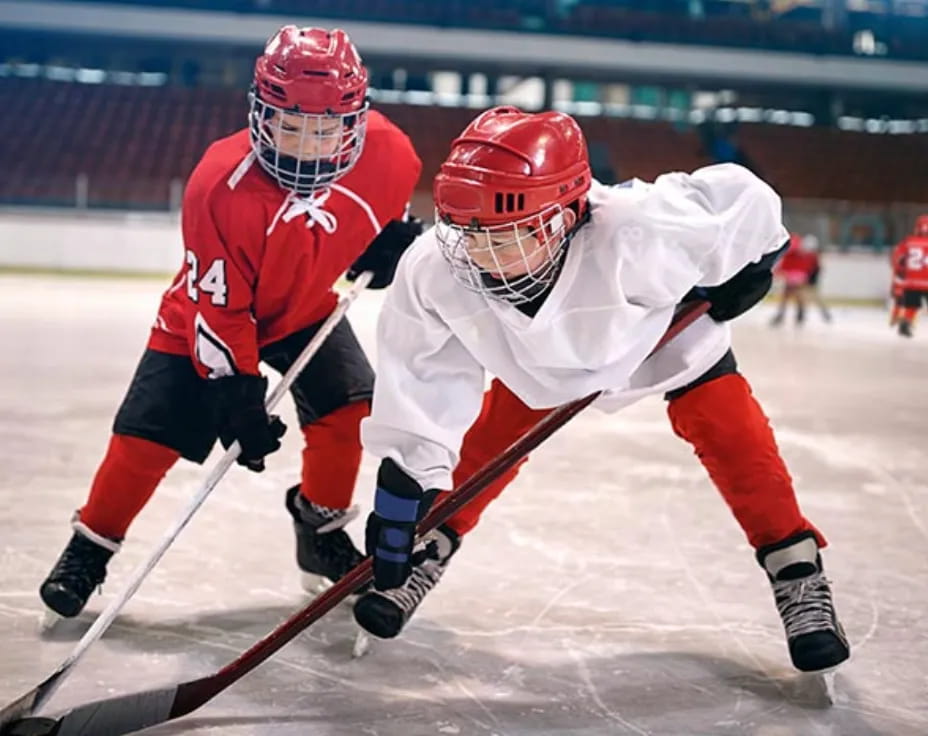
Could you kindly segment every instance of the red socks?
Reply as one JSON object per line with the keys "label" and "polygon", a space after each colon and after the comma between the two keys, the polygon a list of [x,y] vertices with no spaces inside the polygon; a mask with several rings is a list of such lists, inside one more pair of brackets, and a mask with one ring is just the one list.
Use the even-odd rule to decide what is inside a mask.
{"label": "red socks", "polygon": [[128,527],[147,502],[166,473],[181,455],[175,450],[148,440],[126,435],[114,434],[111,438],[106,454],[95,476],[87,503],[79,512],[79,519],[95,533],[116,540],[124,538]]}
{"label": "red socks", "polygon": [[825,546],[824,537],[801,515],[790,476],[779,452],[766,416],[753,396],[746,380],[739,374],[729,374],[700,385],[668,403],[668,411],[674,432],[693,446],[697,455],[748,537],[750,544],[756,548],[778,542],[799,532],[809,530],[815,533],[819,546]]}
{"label": "red socks", "polygon": [[362,419],[370,413],[370,405],[366,400],[346,405],[310,424],[302,427],[305,443],[303,454],[301,493],[307,499],[317,504],[337,509],[345,509],[350,505],[360,465],[362,451],[359,426]]}
{"label": "red socks", "polygon": [[[755,548],[775,543],[802,531],[813,530],[821,547],[826,540],[800,513],[789,474],[781,458],[767,419],[741,374],[729,374],[702,384],[668,403],[668,411],[675,433],[690,443]],[[116,434],[111,437],[108,450],[95,476],[88,501],[78,516],[95,533],[117,540],[124,537],[129,526],[179,456],[175,450],[141,438]],[[350,403],[302,429],[307,444],[303,451],[302,492],[310,501],[333,508],[347,508],[350,504],[361,459],[359,423],[369,412],[368,401]],[[453,481],[456,487],[536,424],[548,412],[530,409],[496,379],[484,397],[481,413],[465,436]],[[524,459],[489,486],[449,521],[449,526],[462,536],[476,525],[483,510],[515,477]]]}
{"label": "red socks", "polygon": [[[480,415],[465,435],[461,450],[461,458],[453,474],[453,481],[456,488],[476,472],[485,464],[500,454],[511,444],[522,436],[546,414],[548,410],[533,410],[529,408],[498,380],[494,379],[490,389],[485,394]],[[512,468],[494,481],[482,492],[449,520],[448,525],[461,536],[477,525],[483,511],[516,476],[527,457],[521,460]]]}
{"label": "red socks", "polygon": [[[107,452],[95,476],[87,503],[79,512],[79,520],[99,535],[119,540],[123,538],[131,523],[145,505],[167,472],[181,456],[177,451],[151,441],[127,435],[113,434]],[[350,503],[361,459],[359,423],[369,412],[369,403],[355,402],[339,409],[302,429],[307,445],[303,451],[302,492],[306,497],[317,503],[335,508],[346,508]]]}

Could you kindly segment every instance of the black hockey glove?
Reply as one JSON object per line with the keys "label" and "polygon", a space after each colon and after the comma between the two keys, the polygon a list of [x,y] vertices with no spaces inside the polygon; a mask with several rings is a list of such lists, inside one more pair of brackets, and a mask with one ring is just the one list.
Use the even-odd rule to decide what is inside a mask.
{"label": "black hockey glove", "polygon": [[374,585],[377,590],[386,590],[403,586],[414,567],[427,553],[425,549],[414,551],[415,533],[416,524],[426,515],[439,491],[435,490],[425,491],[392,460],[387,457],[380,465],[374,502],[374,510],[368,517],[365,536],[367,554],[373,556]]}
{"label": "black hockey glove", "polygon": [[382,289],[388,286],[393,280],[399,259],[412,242],[423,232],[423,222],[419,219],[411,216],[407,221],[391,220],[349,269],[346,276],[349,281],[354,281],[363,271],[372,271],[375,275],[367,288]]}
{"label": "black hockey glove", "polygon": [[709,301],[711,306],[707,313],[716,321],[728,321],[742,314],[759,302],[769,292],[772,282],[772,271],[777,262],[790,246],[788,242],[779,249],[765,255],[757,263],[749,263],[730,279],[720,285],[708,287],[696,287],[684,297],[683,302],[695,299],[704,299]]}
{"label": "black hockey glove", "polygon": [[280,440],[287,428],[277,415],[267,415],[264,403],[268,380],[262,376],[238,374],[211,380],[207,384],[212,394],[216,410],[220,442],[227,449],[237,440],[242,448],[236,462],[252,471],[261,473],[265,468],[264,457],[280,448]]}

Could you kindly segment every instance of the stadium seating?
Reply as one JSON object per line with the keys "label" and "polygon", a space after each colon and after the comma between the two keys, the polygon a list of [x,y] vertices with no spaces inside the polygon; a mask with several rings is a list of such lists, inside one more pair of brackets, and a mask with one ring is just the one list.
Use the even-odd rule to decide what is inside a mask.
{"label": "stadium seating", "polygon": [[[0,179],[0,203],[74,204],[77,176],[86,175],[89,206],[164,209],[169,205],[172,180],[183,181],[211,141],[245,126],[246,96],[239,91],[221,88],[131,87],[75,84],[32,79],[0,78],[0,157],[5,175]],[[925,200],[924,161],[928,159],[928,135],[872,135],[817,127],[803,128],[762,124],[742,124],[737,136],[740,147],[762,175],[773,183],[784,196],[881,202],[916,202]],[[691,170],[710,161],[694,128],[679,129],[666,122],[583,116],[580,121],[591,144],[604,149],[618,178],[652,178],[667,170]],[[453,138],[479,111],[470,109],[397,105],[377,106],[409,134],[425,164],[420,187],[426,192]]]}
{"label": "stadium seating", "polygon": [[759,11],[742,2],[704,0],[702,17],[692,17],[690,3],[679,0],[581,0],[568,4],[550,0],[509,0],[505,4],[494,0],[278,0],[114,0],[123,4],[183,7],[189,9],[234,11],[240,13],[271,13],[300,17],[311,17],[556,33],[569,33],[675,43],[795,50],[820,54],[854,54],[853,32],[862,29],[875,31],[885,45],[887,54],[897,58],[928,59],[928,18],[892,15],[854,10],[848,14],[848,26],[843,31],[825,30],[819,7],[783,4],[777,14]]}

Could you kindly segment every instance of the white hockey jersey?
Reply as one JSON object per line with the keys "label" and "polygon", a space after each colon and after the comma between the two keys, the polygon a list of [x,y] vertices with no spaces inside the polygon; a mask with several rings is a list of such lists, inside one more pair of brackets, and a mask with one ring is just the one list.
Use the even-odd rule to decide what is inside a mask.
{"label": "white hockey jersey", "polygon": [[362,423],[362,444],[375,457],[390,457],[425,488],[449,489],[464,433],[479,414],[487,373],[497,377],[530,408],[549,408],[603,389],[595,406],[611,412],[650,394],[661,393],[688,384],[717,362],[731,345],[729,327],[702,316],[668,345],[647,358],[669,325],[676,305],[694,285],[716,286],[785,242],[789,236],[781,221],[781,200],[770,187],[742,166],[723,164],[701,168],[692,174],[670,173],[654,181],[606,188],[595,181],[589,195],[592,218],[577,231],[568,249],[561,274],[534,318],[522,313],[515,306],[469,291],[455,281],[441,254],[432,228],[423,233],[404,255],[379,318],[377,371],[371,416]]}

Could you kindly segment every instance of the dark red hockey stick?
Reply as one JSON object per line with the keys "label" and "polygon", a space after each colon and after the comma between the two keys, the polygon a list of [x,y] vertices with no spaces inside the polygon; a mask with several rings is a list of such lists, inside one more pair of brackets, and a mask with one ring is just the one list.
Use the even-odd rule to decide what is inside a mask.
{"label": "dark red hockey stick", "polygon": [[[367,557],[334,585],[225,667],[208,676],[158,689],[104,699],[77,707],[56,718],[30,717],[14,722],[0,731],[0,736],[120,736],[172,720],[194,711],[263,662],[364,584],[372,580],[372,562]],[[595,393],[552,410],[534,427],[447,496],[443,502],[436,506],[418,526],[417,533],[421,536],[443,523],[481,492],[484,488],[596,399],[601,392]],[[672,323],[655,348],[659,349],[709,309],[708,302],[692,302],[679,307]]]}

